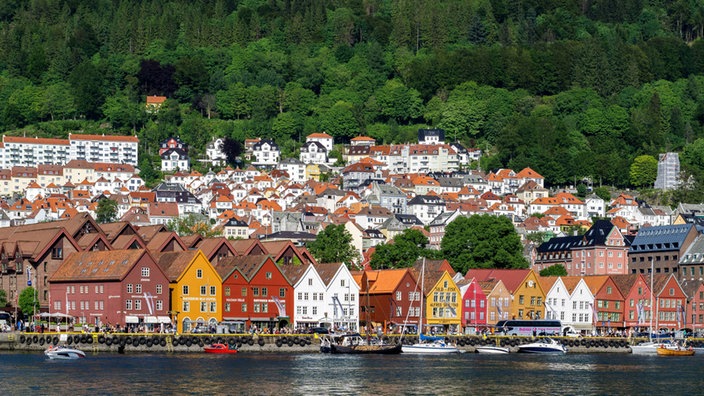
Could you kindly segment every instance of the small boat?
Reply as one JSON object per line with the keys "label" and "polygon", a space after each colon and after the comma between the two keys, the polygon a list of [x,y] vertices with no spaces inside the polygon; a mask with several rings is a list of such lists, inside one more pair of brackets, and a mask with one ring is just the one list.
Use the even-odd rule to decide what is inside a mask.
{"label": "small boat", "polygon": [[410,345],[402,345],[402,353],[406,353],[439,354],[460,353],[460,350],[454,345],[446,343],[444,340],[435,340],[428,342],[421,342]]}
{"label": "small boat", "polygon": [[690,347],[685,347],[678,344],[675,343],[671,344],[663,344],[657,347],[656,351],[657,355],[666,356],[694,356],[695,352],[694,348]]}
{"label": "small boat", "polygon": [[217,354],[234,354],[238,352],[239,351],[235,348],[230,348],[227,344],[221,343],[213,343],[212,345],[204,347],[204,352],[206,353]]}
{"label": "small boat", "polygon": [[[398,354],[402,352],[402,344],[385,344],[382,342],[372,343],[365,339],[358,333],[350,333],[348,334],[337,335],[328,341],[330,353],[335,354]],[[321,343],[321,352],[323,352],[322,341]]]}
{"label": "small boat", "polygon": [[535,342],[521,345],[518,346],[518,352],[523,353],[552,354],[564,354],[568,351],[564,346],[557,341],[553,339],[545,337]]}
{"label": "small boat", "polygon": [[510,349],[507,347],[495,346],[491,346],[488,345],[484,346],[479,346],[475,348],[475,352],[477,353],[488,354],[506,354],[510,353]]}
{"label": "small boat", "polygon": [[56,360],[73,360],[87,357],[86,356],[85,353],[79,349],[71,348],[64,346],[50,346],[43,352],[49,359]]}
{"label": "small boat", "polygon": [[630,346],[632,354],[644,354],[653,355],[657,354],[657,349],[662,345],[670,345],[669,341],[664,342],[646,341],[648,342],[643,342],[637,345]]}

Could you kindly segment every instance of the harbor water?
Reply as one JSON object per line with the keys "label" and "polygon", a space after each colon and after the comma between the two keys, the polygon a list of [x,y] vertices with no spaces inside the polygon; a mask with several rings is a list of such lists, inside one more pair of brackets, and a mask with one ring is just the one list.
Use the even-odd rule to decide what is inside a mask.
{"label": "harbor water", "polygon": [[72,361],[48,361],[41,352],[0,352],[0,388],[3,395],[232,395],[236,394],[255,395],[469,395],[578,395],[699,394],[704,387],[704,356],[684,357],[668,357],[605,353],[597,354],[571,354],[555,356],[524,354],[493,355],[463,354],[440,356],[399,355],[387,356],[367,356],[312,354],[246,354],[226,355],[155,353],[121,354],[107,353],[88,354],[88,358]]}

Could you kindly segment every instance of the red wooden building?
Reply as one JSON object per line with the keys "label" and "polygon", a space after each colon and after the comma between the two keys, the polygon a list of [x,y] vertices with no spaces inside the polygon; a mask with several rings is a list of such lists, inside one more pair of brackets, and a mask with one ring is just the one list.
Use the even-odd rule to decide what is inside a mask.
{"label": "red wooden building", "polygon": [[212,265],[223,279],[223,290],[222,309],[224,321],[243,321],[248,331],[253,325],[259,330],[267,328],[271,331],[289,324],[293,315],[293,287],[274,261],[270,255],[252,255],[248,256],[225,257]]}
{"label": "red wooden building", "polygon": [[50,312],[67,314],[75,318],[75,323],[80,323],[100,326],[104,324],[109,326],[116,325],[120,326],[146,324],[151,327],[157,324],[170,323],[168,311],[169,301],[169,281],[148,250],[114,250],[112,251],[91,251],[74,253],[60,266],[50,279],[50,290],[52,301]]}

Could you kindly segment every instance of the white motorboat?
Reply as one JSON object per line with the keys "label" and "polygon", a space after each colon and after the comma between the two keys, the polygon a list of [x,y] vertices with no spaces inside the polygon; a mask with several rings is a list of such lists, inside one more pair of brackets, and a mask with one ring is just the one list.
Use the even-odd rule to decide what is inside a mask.
{"label": "white motorboat", "polygon": [[674,347],[675,345],[672,341],[668,340],[663,340],[661,341],[649,341],[641,343],[640,344],[631,346],[631,352],[634,354],[640,354],[657,355],[657,349],[660,347],[666,347],[664,348]]}
{"label": "white motorboat", "polygon": [[567,348],[554,339],[548,338],[543,338],[535,342],[521,345],[518,346],[518,352],[525,353],[550,354],[564,354],[567,352]]}
{"label": "white motorboat", "polygon": [[439,354],[460,353],[460,350],[456,346],[447,343],[443,340],[436,340],[428,342],[421,342],[410,345],[402,345],[402,352],[411,354],[415,353],[430,354]]}
{"label": "white motorboat", "polygon": [[49,359],[56,360],[73,360],[87,357],[86,356],[85,353],[79,349],[71,348],[64,346],[51,346],[45,350],[44,353]]}
{"label": "white motorboat", "polygon": [[494,346],[490,346],[486,345],[488,346],[479,346],[475,348],[475,352],[477,353],[488,354],[506,354],[510,353],[510,349],[508,347]]}

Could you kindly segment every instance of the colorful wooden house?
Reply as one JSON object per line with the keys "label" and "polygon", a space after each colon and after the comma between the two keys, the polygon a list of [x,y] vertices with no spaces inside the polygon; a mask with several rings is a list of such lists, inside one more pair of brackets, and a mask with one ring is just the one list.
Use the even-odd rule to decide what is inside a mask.
{"label": "colorful wooden house", "polygon": [[73,253],[50,278],[50,290],[52,297],[51,312],[67,314],[76,318],[76,323],[88,324],[98,326],[104,325],[111,326],[118,325],[123,329],[127,326],[145,326],[152,329],[171,322],[169,315],[169,280],[150,253],[145,250],[114,250],[110,251],[92,251]]}
{"label": "colorful wooden house", "polygon": [[474,277],[479,281],[486,281],[494,279],[502,280],[505,286],[511,295],[511,299],[508,309],[510,319],[540,319],[545,317],[545,308],[544,306],[545,294],[537,279],[537,274],[533,271],[529,269],[470,269],[465,277]]}
{"label": "colorful wooden house", "polygon": [[[476,333],[487,328],[488,322],[488,317],[487,296],[485,291],[476,279],[472,278],[473,279],[457,282],[458,287],[460,287],[462,304],[461,315],[461,326],[471,333]],[[494,316],[494,324],[496,320],[496,313]],[[460,284],[466,282],[466,286]]]}
{"label": "colorful wooden house", "polygon": [[641,274],[630,274],[628,275],[611,275],[612,278],[624,297],[624,308],[623,327],[630,329],[641,330],[645,331],[649,325],[651,316],[650,293],[650,286],[645,276]]}
{"label": "colorful wooden house", "polygon": [[583,277],[594,297],[594,302],[591,308],[596,332],[600,334],[609,334],[617,331],[623,329],[624,301],[624,297],[617,285],[611,277],[606,275],[600,276],[589,276]]}
{"label": "colorful wooden house", "polygon": [[352,273],[360,288],[359,297],[360,327],[365,327],[369,330],[380,327],[385,331],[391,330],[400,332],[404,326],[417,329],[420,322],[420,312],[421,290],[411,269],[403,268],[404,269],[371,270],[358,273]]}
{"label": "colorful wooden house", "polygon": [[656,273],[653,284],[653,289],[655,293],[656,304],[655,305],[656,312],[655,319],[655,330],[666,329],[670,331],[675,331],[682,328],[684,322],[685,308],[687,304],[687,297],[682,288],[678,282],[675,274],[660,274]]}
{"label": "colorful wooden house", "polygon": [[191,250],[187,251],[161,253],[156,256],[159,265],[167,276],[170,282],[171,302],[170,310],[176,323],[178,332],[189,332],[198,327],[203,328],[214,328],[222,319],[221,299],[222,295],[222,279],[205,256],[200,250]]}
{"label": "colorful wooden house", "polygon": [[222,302],[224,316],[227,320],[244,322],[247,329],[254,328],[259,330],[266,329],[270,331],[287,326],[291,323],[294,309],[293,290],[291,283],[276,264],[270,255],[253,255],[249,256],[239,256],[222,258],[215,267],[222,278],[224,294]]}

